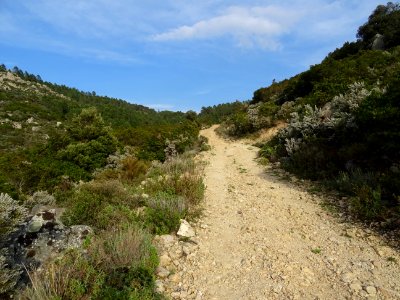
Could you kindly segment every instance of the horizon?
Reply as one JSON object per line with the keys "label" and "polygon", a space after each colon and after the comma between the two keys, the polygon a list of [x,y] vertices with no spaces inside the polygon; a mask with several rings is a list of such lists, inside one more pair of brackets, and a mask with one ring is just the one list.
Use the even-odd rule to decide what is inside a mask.
{"label": "horizon", "polygon": [[290,0],[281,5],[279,1],[225,1],[153,1],[146,3],[124,0],[117,0],[110,3],[104,0],[94,0],[82,2],[41,0],[33,2],[3,0],[0,6],[0,43],[2,48],[0,62],[11,68],[15,66],[30,73],[40,75],[43,80],[114,98],[160,110],[183,111],[193,110],[199,112],[202,107],[239,100],[244,101],[251,99],[254,91],[259,88],[269,86],[273,80],[280,81],[307,70],[309,66],[319,63],[330,52],[341,46],[347,41],[355,41],[358,27],[365,23],[376,6],[383,3],[379,1],[304,1]]}

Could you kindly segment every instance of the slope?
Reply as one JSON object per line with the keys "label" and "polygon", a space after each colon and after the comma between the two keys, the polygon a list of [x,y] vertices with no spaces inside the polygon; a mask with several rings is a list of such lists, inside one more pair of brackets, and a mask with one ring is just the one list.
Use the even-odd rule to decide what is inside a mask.
{"label": "slope", "polygon": [[[188,299],[344,299],[369,297],[373,299],[400,299],[400,266],[395,262],[400,260],[399,253],[385,245],[380,237],[368,230],[344,223],[331,216],[318,205],[321,199],[305,191],[301,184],[295,184],[281,180],[269,169],[265,170],[253,160],[256,158],[256,148],[239,141],[230,142],[222,139],[214,133],[215,126],[201,133],[207,137],[212,148],[203,158],[210,162],[206,168],[206,189],[204,217],[196,227],[198,248],[185,257],[185,263],[166,265],[167,268],[178,268],[175,274],[166,285],[173,298]],[[173,258],[175,253],[168,253]]]}

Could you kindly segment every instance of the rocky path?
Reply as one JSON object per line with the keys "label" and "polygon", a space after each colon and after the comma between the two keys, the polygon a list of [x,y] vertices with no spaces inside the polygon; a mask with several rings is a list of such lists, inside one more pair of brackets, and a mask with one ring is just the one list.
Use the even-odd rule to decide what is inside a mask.
{"label": "rocky path", "polygon": [[206,152],[204,159],[210,162],[206,167],[206,191],[204,215],[199,223],[195,224],[196,236],[193,241],[179,242],[173,236],[159,237],[162,248],[159,288],[175,299],[353,299],[400,299],[400,254],[387,246],[377,235],[368,230],[355,227],[350,224],[342,223],[321,208],[318,198],[306,192],[302,186],[281,180],[255,161],[257,149],[241,142],[228,142],[217,136],[213,127],[202,132],[208,139],[213,150]]}

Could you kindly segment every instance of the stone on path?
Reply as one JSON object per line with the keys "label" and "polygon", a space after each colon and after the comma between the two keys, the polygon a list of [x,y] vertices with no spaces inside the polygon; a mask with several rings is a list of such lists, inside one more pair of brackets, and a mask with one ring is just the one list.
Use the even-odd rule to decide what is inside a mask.
{"label": "stone on path", "polygon": [[181,222],[180,227],[177,233],[178,236],[181,237],[190,238],[195,236],[195,233],[193,229],[189,223],[185,220],[182,219]]}

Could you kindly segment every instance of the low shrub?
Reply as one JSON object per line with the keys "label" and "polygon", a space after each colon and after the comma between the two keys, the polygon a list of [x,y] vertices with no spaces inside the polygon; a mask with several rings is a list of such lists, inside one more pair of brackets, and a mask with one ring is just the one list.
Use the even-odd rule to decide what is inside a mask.
{"label": "low shrub", "polygon": [[7,194],[0,193],[0,239],[14,230],[16,226],[20,224],[24,219],[26,217],[27,211],[23,206],[19,205],[17,201],[13,199]]}
{"label": "low shrub", "polygon": [[381,216],[383,206],[382,205],[381,192],[380,188],[376,189],[373,189],[367,185],[363,185],[355,191],[356,196],[352,198],[352,208],[355,214],[359,215],[361,218],[369,220],[376,219]]}
{"label": "low shrub", "polygon": [[200,168],[191,156],[183,155],[168,161],[162,164],[153,164],[152,168],[149,170],[148,177],[143,183],[144,192],[151,195],[160,192],[168,192],[166,193],[182,196],[186,202],[188,208],[195,206],[200,203],[204,195],[204,185]]}
{"label": "low shrub", "polygon": [[138,178],[139,178],[145,174],[148,168],[148,164],[132,156],[129,156],[122,160],[121,165],[121,179],[128,182],[131,182]]}
{"label": "low shrub", "polygon": [[7,262],[6,257],[4,252],[0,254],[0,297],[1,299],[3,295],[5,298],[7,294],[13,292],[14,289],[16,285],[20,275],[23,272],[17,267],[11,268]]}
{"label": "low shrub", "polygon": [[155,248],[151,244],[151,235],[136,225],[129,224],[112,231],[105,232],[94,239],[92,244],[90,245],[89,252],[95,264],[100,267],[103,271],[108,273],[112,270],[119,269],[135,269],[141,267],[149,269],[150,273],[154,271],[158,264],[158,260]]}
{"label": "low shrub", "polygon": [[48,265],[44,271],[36,272],[30,275],[31,282],[31,286],[24,290],[20,297],[21,300],[43,300],[66,299],[76,300],[92,298],[93,299],[98,299],[97,297],[101,291],[105,281],[106,274],[98,270],[84,257],[76,251],[71,251],[60,260]]}
{"label": "low shrub", "polygon": [[37,191],[30,197],[29,197],[25,203],[27,206],[32,207],[36,205],[55,205],[56,201],[54,197],[46,191]]}
{"label": "low shrub", "polygon": [[159,192],[159,193],[151,197],[147,200],[147,206],[144,218],[144,223],[147,228],[156,234],[167,234],[177,230],[180,223],[180,219],[184,218],[186,214],[187,210],[184,199],[178,196],[164,192]]}
{"label": "low shrub", "polygon": [[161,296],[154,292],[154,272],[159,262],[156,250],[151,244],[151,236],[141,229],[130,225],[115,230],[103,233],[93,240],[89,246],[85,255],[76,251],[71,251],[60,260],[52,263],[43,271],[31,274],[31,286],[26,289],[19,298],[22,300],[40,300],[69,299],[73,300],[88,299],[161,299]]}
{"label": "low shrub", "polygon": [[87,224],[99,229],[105,229],[123,221],[132,221],[134,217],[133,213],[131,209],[137,206],[137,200],[126,190],[121,182],[116,180],[103,181],[94,181],[82,184],[75,191],[72,196],[66,203],[68,207],[63,217],[64,222],[68,225],[77,224]]}

